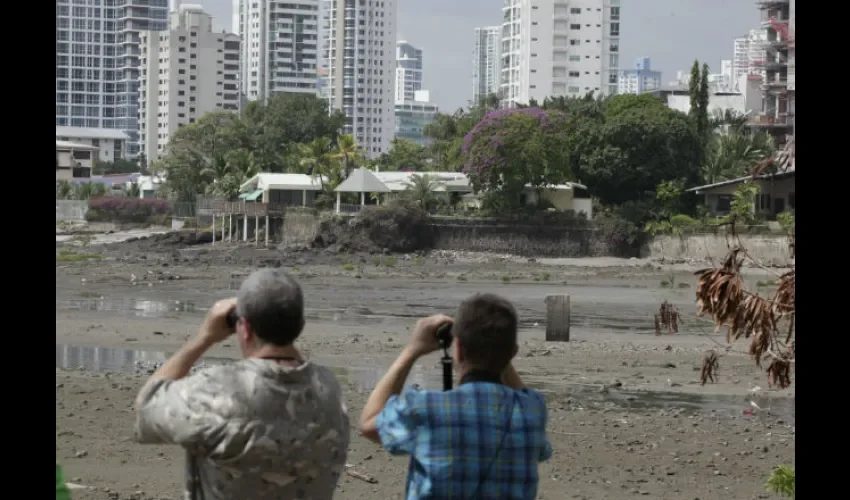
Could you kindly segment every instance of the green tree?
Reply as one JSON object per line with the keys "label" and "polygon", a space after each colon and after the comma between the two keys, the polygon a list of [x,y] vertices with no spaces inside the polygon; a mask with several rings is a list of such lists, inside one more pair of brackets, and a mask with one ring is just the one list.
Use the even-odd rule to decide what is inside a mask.
{"label": "green tree", "polygon": [[308,143],[298,145],[298,152],[303,173],[307,173],[320,181],[323,190],[325,190],[325,182],[331,175],[333,170],[338,163],[334,156],[332,145],[330,139],[326,137],[319,137]]}
{"label": "green tree", "polygon": [[69,181],[65,180],[59,180],[56,185],[56,200],[63,200],[72,199],[74,192],[74,187]]}
{"label": "green tree", "polygon": [[365,162],[366,156],[363,150],[356,142],[353,135],[347,134],[337,138],[334,152],[332,157],[341,164],[346,176]]}
{"label": "green tree", "polygon": [[427,152],[425,148],[414,142],[408,139],[400,138],[394,138],[391,143],[389,151],[381,155],[377,160],[376,164],[383,170],[392,170],[411,169],[415,171],[421,171],[426,169],[427,165]]}
{"label": "green tree", "polygon": [[508,108],[490,112],[465,136],[462,147],[465,171],[475,192],[485,192],[492,198],[497,198],[499,206],[509,210],[518,209],[525,187],[541,188],[547,185],[560,184],[570,179],[568,152],[569,142],[564,115],[557,111],[546,111],[539,108]]}
{"label": "green tree", "polygon": [[692,66],[689,83],[689,94],[690,106],[689,115],[693,121],[698,135],[705,145],[709,140],[710,132],[710,117],[708,109],[710,96],[710,92],[708,79],[709,73],[709,68],[707,64],[703,64],[701,72],[699,61],[695,60]]}
{"label": "green tree", "polygon": [[679,180],[688,185],[696,185],[700,180],[700,165],[701,143],[692,124],[684,114],[638,95],[623,95],[607,102],[617,104],[607,109],[603,119],[572,124],[570,133],[572,137],[570,153],[573,169],[581,183],[588,185],[592,194],[605,204],[616,205],[646,199],[654,199],[655,188],[663,181]]}
{"label": "green tree", "polygon": [[422,209],[427,211],[436,207],[439,203],[439,199],[435,192],[438,184],[434,178],[426,174],[417,174],[412,175],[406,186],[404,194],[406,198],[419,205]]}
{"label": "green tree", "polygon": [[759,131],[753,131],[744,127],[730,129],[726,132],[718,132],[713,135],[712,140],[707,146],[702,168],[702,179],[704,183],[709,184],[740,177],[747,175],[754,166],[773,155],[775,148],[772,138],[766,133]]}
{"label": "green tree", "polygon": [[494,94],[483,98],[475,105],[467,109],[459,109],[452,114],[438,113],[432,123],[426,126],[423,132],[425,136],[434,140],[426,149],[428,156],[428,160],[432,170],[449,171],[462,171],[464,162],[464,156],[462,150],[464,138],[489,112],[499,109],[499,96]]}
{"label": "green tree", "polygon": [[137,162],[121,159],[111,162],[95,161],[93,167],[93,174],[98,175],[123,174],[136,173],[142,170]]}

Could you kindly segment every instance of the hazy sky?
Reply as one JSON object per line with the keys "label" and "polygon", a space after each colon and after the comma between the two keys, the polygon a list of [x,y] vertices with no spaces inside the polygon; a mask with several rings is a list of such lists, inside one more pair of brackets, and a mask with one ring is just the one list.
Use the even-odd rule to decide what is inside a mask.
{"label": "hazy sky", "polygon": [[[621,65],[630,67],[638,57],[651,57],[653,68],[663,72],[663,83],[675,80],[676,70],[688,70],[695,59],[707,62],[713,71],[719,71],[720,59],[732,59],[733,38],[745,35],[749,29],[759,27],[759,14],[755,0],[621,0]],[[503,0],[399,0],[398,37],[424,50],[424,87],[431,92],[431,98],[446,112],[466,105],[471,96],[473,32],[475,27],[501,23]],[[215,17],[217,27],[231,30],[232,0],[190,0],[201,4]]]}

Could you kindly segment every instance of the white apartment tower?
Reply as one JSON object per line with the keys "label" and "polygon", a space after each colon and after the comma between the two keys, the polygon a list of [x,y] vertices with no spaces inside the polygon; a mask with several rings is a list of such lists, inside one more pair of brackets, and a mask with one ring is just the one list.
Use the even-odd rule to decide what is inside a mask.
{"label": "white apartment tower", "polygon": [[319,28],[318,24],[320,0],[287,0],[283,2],[272,0],[233,0],[239,3],[238,33],[241,37],[240,78],[242,90],[248,100],[266,99],[270,95],[281,92],[316,93],[319,49]]}
{"label": "white apartment tower", "polygon": [[767,39],[767,29],[753,29],[744,37],[739,37],[734,40],[734,48],[732,66],[732,79],[733,85],[737,85],[742,76],[753,74],[759,75],[764,79],[764,65],[766,57]]}
{"label": "white apartment tower", "polygon": [[477,104],[480,99],[491,94],[498,94],[500,90],[500,80],[501,40],[502,26],[490,26],[475,28],[475,34],[473,54],[473,78],[472,103]]}
{"label": "white apartment tower", "polygon": [[618,84],[620,21],[620,0],[504,0],[502,34],[501,85],[503,104],[508,106],[528,102],[533,99],[542,102],[546,97],[555,96],[579,97],[591,92],[597,95],[617,94]]}
{"label": "white apartment tower", "polygon": [[345,134],[352,134],[365,153],[370,157],[375,157],[387,151],[395,133],[395,99],[397,0],[325,0],[326,38],[325,48],[326,52],[329,105],[330,110],[340,110],[346,115]]}
{"label": "white apartment tower", "polygon": [[140,35],[143,31],[167,29],[168,0],[56,0],[56,126],[115,129],[125,132],[128,138],[126,156],[134,159],[139,153],[138,135],[139,131],[138,115]]}
{"label": "white apartment tower", "polygon": [[406,41],[397,41],[396,47],[395,99],[397,103],[401,103],[414,100],[415,92],[423,89],[423,52]]}
{"label": "white apartment tower", "polygon": [[149,160],[155,160],[162,154],[169,140],[179,127],[192,123],[208,112],[229,110],[238,111],[240,99],[238,82],[239,68],[240,40],[238,35],[213,32],[212,17],[198,5],[182,4],[171,15],[169,31],[142,33],[142,43],[139,110],[140,138],[144,153]]}

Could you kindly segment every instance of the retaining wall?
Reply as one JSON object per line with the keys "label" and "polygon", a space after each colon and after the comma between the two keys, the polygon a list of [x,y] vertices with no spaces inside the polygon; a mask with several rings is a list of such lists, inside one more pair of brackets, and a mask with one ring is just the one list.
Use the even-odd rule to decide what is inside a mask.
{"label": "retaining wall", "polygon": [[[307,213],[297,213],[289,212],[283,218],[282,225],[279,223],[270,222],[270,228],[272,232],[271,238],[281,242],[285,245],[298,244],[298,245],[309,244],[313,242],[318,233],[320,222],[320,216]],[[274,230],[276,225],[282,228],[280,235]]]}
{"label": "retaining wall", "polygon": [[644,249],[641,256],[646,257],[672,259],[694,259],[718,261],[724,258],[731,247],[741,244],[746,248],[750,256],[765,265],[785,267],[793,263],[788,236],[777,234],[757,235],[741,234],[737,238],[723,234],[702,234],[682,236],[655,236]]}

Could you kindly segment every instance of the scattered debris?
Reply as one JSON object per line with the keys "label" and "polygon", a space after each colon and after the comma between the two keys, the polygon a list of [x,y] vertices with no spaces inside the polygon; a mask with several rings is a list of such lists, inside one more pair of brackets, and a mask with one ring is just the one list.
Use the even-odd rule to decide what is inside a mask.
{"label": "scattered debris", "polygon": [[709,381],[715,384],[715,377],[719,368],[719,363],[717,355],[714,351],[710,351],[704,359],[700,375],[701,385],[705,385]]}
{"label": "scattered debris", "polygon": [[368,483],[373,484],[379,483],[377,479],[370,475],[358,472],[354,470],[346,464],[346,474],[350,476]]}
{"label": "scattered debris", "polygon": [[678,333],[678,325],[681,318],[680,314],[677,308],[666,300],[659,306],[659,313],[654,316],[655,322],[655,329],[656,335],[662,335],[662,328],[666,329],[668,333]]}

